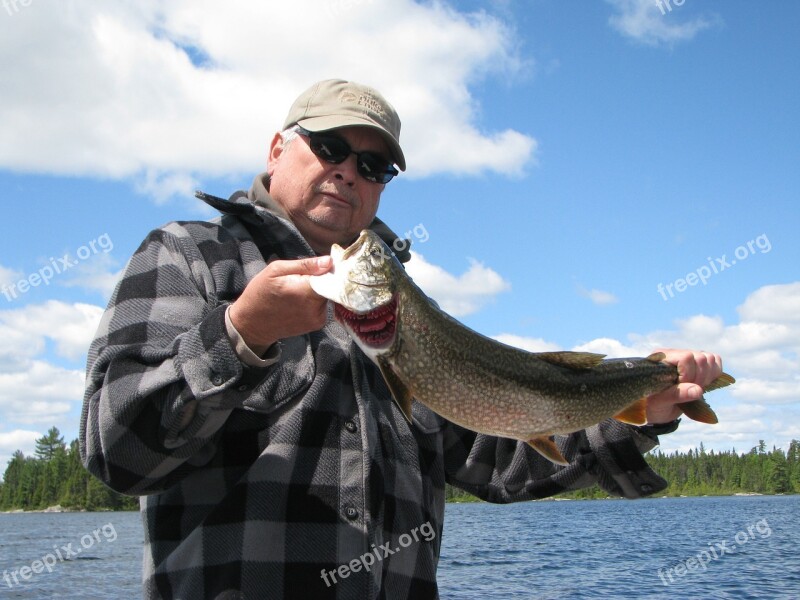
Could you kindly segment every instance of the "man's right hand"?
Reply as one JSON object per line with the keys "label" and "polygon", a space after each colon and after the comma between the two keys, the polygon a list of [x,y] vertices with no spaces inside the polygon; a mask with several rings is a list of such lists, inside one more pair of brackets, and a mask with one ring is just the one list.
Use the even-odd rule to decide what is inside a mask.
{"label": "man's right hand", "polygon": [[229,315],[231,322],[251,350],[260,356],[273,344],[280,339],[303,334],[320,329],[325,325],[327,313],[327,300],[315,293],[309,285],[308,276],[320,275],[329,271],[333,265],[330,255],[296,260],[280,260],[269,263],[246,287],[239,298],[231,305]]}

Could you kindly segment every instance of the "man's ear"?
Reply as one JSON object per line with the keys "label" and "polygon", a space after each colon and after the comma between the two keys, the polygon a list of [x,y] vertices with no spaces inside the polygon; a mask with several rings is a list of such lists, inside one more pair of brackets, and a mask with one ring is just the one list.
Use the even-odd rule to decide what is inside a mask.
{"label": "man's ear", "polygon": [[284,142],[280,132],[276,132],[270,145],[267,167],[267,173],[271,175],[285,148]]}

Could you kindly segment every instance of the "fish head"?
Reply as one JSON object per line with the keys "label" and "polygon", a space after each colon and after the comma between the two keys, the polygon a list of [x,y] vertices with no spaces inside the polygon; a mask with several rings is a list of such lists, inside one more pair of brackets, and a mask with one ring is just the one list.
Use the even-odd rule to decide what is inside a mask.
{"label": "fish head", "polygon": [[310,277],[310,285],[315,292],[335,303],[334,315],[366,353],[373,358],[390,347],[394,341],[396,332],[398,297],[397,290],[403,267],[389,248],[377,234],[370,230],[363,230],[356,241],[345,249],[335,243],[330,250],[333,263],[331,271],[322,275]]}

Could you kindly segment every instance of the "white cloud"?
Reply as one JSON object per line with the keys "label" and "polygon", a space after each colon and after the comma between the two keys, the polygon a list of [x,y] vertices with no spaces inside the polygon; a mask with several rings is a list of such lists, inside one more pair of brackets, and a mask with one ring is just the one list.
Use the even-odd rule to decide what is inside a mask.
{"label": "white cloud", "polygon": [[[721,22],[717,16],[698,16],[691,18],[684,16],[688,11],[685,4],[686,0],[620,0],[607,0],[617,11],[609,20],[612,27],[624,35],[636,41],[649,45],[671,44],[690,40],[702,31]],[[691,3],[699,0],[687,0]]]}
{"label": "white cloud", "polygon": [[[659,347],[687,348],[717,352],[724,358],[725,370],[737,378],[736,384],[724,390],[709,394],[708,399],[718,414],[721,422],[713,427],[684,419],[679,431],[661,439],[663,451],[686,450],[697,447],[702,440],[708,448],[729,449],[735,446],[738,451],[747,451],[761,439],[765,439],[770,449],[774,444],[787,450],[790,439],[800,439],[800,362],[800,304],[800,281],[787,284],[764,286],[750,294],[738,308],[739,323],[727,325],[720,316],[697,315],[676,321],[674,329],[632,334],[624,341],[608,338],[598,338],[575,346],[569,349],[605,354],[610,358],[632,356],[645,356]],[[560,349],[557,345],[540,338],[528,338],[504,334],[495,339],[535,352]]]}
{"label": "white cloud", "polygon": [[31,362],[25,370],[11,373],[0,373],[0,409],[4,422],[23,423],[27,424],[38,423],[49,426],[63,419],[83,397],[84,383],[83,371],[65,369],[42,361],[37,360]]}
{"label": "white cloud", "polygon": [[[69,304],[51,299],[44,304],[30,305],[17,310],[0,311],[0,326],[6,334],[0,338],[0,355],[9,354],[15,351],[24,356],[31,357],[38,355],[43,348],[46,339],[54,343],[56,352],[59,356],[73,360],[79,359],[85,354],[98,325],[102,312],[101,307],[81,303]],[[29,341],[21,347],[17,341],[22,338]]]}
{"label": "white cloud", "polygon": [[2,477],[8,463],[11,459],[14,453],[18,450],[22,451],[25,456],[30,456],[34,455],[35,445],[35,440],[43,436],[43,434],[39,432],[21,429],[16,429],[12,431],[0,433],[0,478]]}
{"label": "white cloud", "polygon": [[0,287],[4,287],[16,283],[20,279],[22,275],[18,272],[12,269],[0,265]]}
{"label": "white cloud", "polygon": [[[30,305],[20,309],[0,311],[0,422],[6,426],[19,428],[8,444],[22,444],[18,442],[18,436],[34,434],[19,426],[34,424],[46,428],[55,425],[63,430],[70,430],[74,425],[70,416],[81,403],[84,391],[84,373],[83,364],[88,347],[97,328],[102,311],[100,307],[84,304],[70,304],[54,301],[36,305]],[[61,366],[55,363],[59,358],[82,364],[80,368]],[[3,452],[2,437],[11,434],[0,434],[0,456]]]}
{"label": "white cloud", "polygon": [[545,352],[562,350],[558,345],[547,341],[541,338],[530,338],[513,334],[504,333],[493,337],[496,341],[531,352]]}
{"label": "white cloud", "polygon": [[613,304],[618,302],[618,298],[613,293],[597,289],[588,290],[579,285],[578,288],[580,295],[585,297],[592,301],[595,304],[600,306]]}
{"label": "white cloud", "polygon": [[476,123],[480,108],[469,88],[479,79],[509,77],[527,68],[516,52],[516,35],[508,25],[484,13],[462,14],[440,2],[418,4],[410,0],[364,0],[356,3],[337,0],[255,3],[242,1],[180,0],[170,2],[110,0],[101,4],[78,0],[68,3],[34,3],[12,19],[0,19],[0,52],[15,59],[0,62],[0,77],[4,82],[3,110],[0,114],[0,167],[21,171],[134,178],[139,189],[160,201],[197,187],[196,174],[207,176],[258,172],[263,166],[271,136],[279,128],[293,99],[314,81],[335,76],[377,86],[395,106],[403,119],[402,140],[412,177],[441,172],[518,174],[532,162],[537,143],[529,135],[510,129],[488,132]]}
{"label": "white cloud", "polygon": [[434,299],[445,312],[457,317],[464,316],[473,313],[489,302],[499,293],[510,290],[511,285],[493,270],[476,261],[471,260],[469,270],[459,276],[454,276],[443,269],[426,261],[422,255],[412,251],[412,259],[406,264],[406,269],[417,285],[429,296]]}

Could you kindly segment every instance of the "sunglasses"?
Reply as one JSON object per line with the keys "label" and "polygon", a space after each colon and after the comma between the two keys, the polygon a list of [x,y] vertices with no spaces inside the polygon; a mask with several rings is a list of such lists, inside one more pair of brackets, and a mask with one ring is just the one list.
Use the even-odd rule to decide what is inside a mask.
{"label": "sunglasses", "polygon": [[377,153],[371,151],[355,152],[343,138],[332,134],[324,133],[310,132],[303,130],[298,130],[298,134],[308,138],[311,151],[320,159],[331,164],[340,164],[346,160],[350,154],[355,154],[357,159],[356,164],[357,172],[367,180],[374,183],[385,184],[391,181],[393,177],[399,174],[398,170],[384,157]]}

